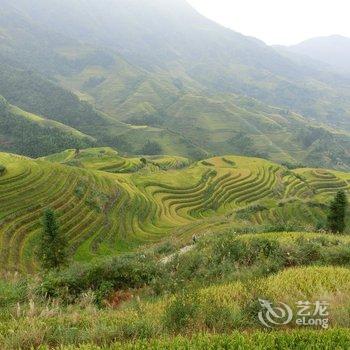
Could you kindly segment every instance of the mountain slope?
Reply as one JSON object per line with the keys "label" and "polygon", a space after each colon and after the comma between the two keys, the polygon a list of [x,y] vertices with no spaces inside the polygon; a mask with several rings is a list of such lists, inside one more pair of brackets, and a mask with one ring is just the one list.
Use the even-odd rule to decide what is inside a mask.
{"label": "mountain slope", "polygon": [[[49,2],[41,0],[34,2],[27,0],[6,1],[5,7],[24,15],[33,22],[65,37],[84,42],[97,47],[107,48],[117,53],[133,64],[153,72],[161,70],[172,74],[180,80],[185,77],[201,84],[204,88],[218,91],[245,94],[272,104],[289,107],[304,114],[307,118],[321,120],[331,124],[349,128],[350,106],[347,101],[349,96],[349,81],[345,81],[347,88],[344,89],[342,79],[329,73],[325,74],[311,68],[296,64],[256,39],[247,37],[227,29],[201,16],[183,0],[144,0],[140,1],[128,0],[104,0],[100,1],[88,0],[61,1],[53,0]],[[340,97],[341,103],[336,102],[334,95]]]}
{"label": "mountain slope", "polygon": [[332,36],[313,38],[287,48],[289,51],[309,57],[327,64],[331,67],[336,70],[340,73],[350,74],[350,38],[345,37],[337,35]]}
{"label": "mountain slope", "polygon": [[14,153],[18,153],[33,157],[36,157],[63,150],[69,147],[78,148],[82,148],[96,144],[96,140],[89,136],[83,134],[77,130],[55,121],[45,119],[39,116],[29,113],[9,104],[4,98],[0,96],[0,145],[1,149]]}
{"label": "mountain slope", "polygon": [[[183,0],[100,0],[47,1],[5,0],[0,13],[0,54],[10,63],[1,70],[0,92],[12,103],[26,110],[69,125],[97,139],[99,145],[113,146],[128,154],[139,153],[149,141],[157,142],[163,152],[194,158],[204,157],[213,154],[235,153],[264,156],[280,162],[302,163],[347,169],[349,165],[350,84],[347,79],[329,72],[321,72],[318,67],[291,59],[256,39],[247,37],[222,27],[200,15]],[[237,140],[242,140],[250,147],[242,147]],[[275,109],[269,105],[283,106]],[[91,105],[104,112],[97,112]]]}

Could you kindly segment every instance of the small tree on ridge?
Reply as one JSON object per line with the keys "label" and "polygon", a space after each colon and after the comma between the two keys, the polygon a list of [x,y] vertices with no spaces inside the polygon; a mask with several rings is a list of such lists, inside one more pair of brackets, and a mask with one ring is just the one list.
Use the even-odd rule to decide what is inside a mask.
{"label": "small tree on ridge", "polygon": [[40,239],[39,252],[39,257],[41,264],[44,269],[57,269],[66,263],[67,259],[67,244],[66,240],[64,236],[60,234],[58,225],[54,211],[48,208],[44,213],[43,220],[43,230]]}

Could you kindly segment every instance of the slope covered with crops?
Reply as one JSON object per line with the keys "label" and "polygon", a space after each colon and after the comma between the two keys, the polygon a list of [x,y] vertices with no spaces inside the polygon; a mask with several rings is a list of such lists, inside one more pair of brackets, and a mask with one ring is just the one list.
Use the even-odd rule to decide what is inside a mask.
{"label": "slope covered with crops", "polygon": [[303,168],[292,171],[266,160],[233,156],[217,157],[190,164],[186,158],[164,156],[137,158],[126,158],[109,148],[101,149],[71,150],[42,159],[35,160],[5,153],[0,153],[0,163],[6,169],[0,178],[0,266],[7,270],[35,271],[36,267],[35,248],[41,226],[41,220],[44,208],[51,208],[56,211],[61,231],[68,237],[71,254],[78,260],[88,260],[96,256],[131,251],[142,245],[160,241],[171,236],[186,241],[194,235],[201,235],[231,228],[278,226],[290,228],[304,226],[321,228],[325,225],[327,202],[340,189],[350,192],[350,174],[328,170]]}

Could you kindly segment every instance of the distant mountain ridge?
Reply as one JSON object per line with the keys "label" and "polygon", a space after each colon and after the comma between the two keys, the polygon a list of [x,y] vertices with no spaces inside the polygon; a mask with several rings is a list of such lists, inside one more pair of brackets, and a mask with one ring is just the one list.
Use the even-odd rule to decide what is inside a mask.
{"label": "distant mountain ridge", "polygon": [[331,35],[333,36],[321,37],[313,38],[302,42],[296,45],[288,47],[288,51],[289,50],[295,53],[301,54],[311,58],[327,64],[331,67],[339,72],[344,73],[350,74],[350,38],[338,35]]}
{"label": "distant mountain ridge", "polygon": [[[327,166],[347,166],[349,155],[348,149],[350,125],[350,79],[321,69],[316,65],[299,62],[260,41],[229,30],[200,15],[186,1],[180,0],[69,0],[36,0],[5,0],[0,11],[0,59],[14,69],[31,70],[50,86],[44,109],[38,105],[35,83],[21,85],[21,103],[8,94],[14,86],[12,79],[7,79],[7,85],[0,91],[10,102],[24,109],[65,123],[95,138],[100,145],[112,146],[130,154],[139,152],[149,139],[159,143],[163,152],[194,158],[206,157],[211,154],[232,153],[263,155],[276,161],[305,162]],[[79,96],[74,103],[75,107],[67,110],[65,100],[54,96],[68,90]],[[241,136],[252,146],[245,149],[238,146]],[[33,100],[23,101],[28,94]],[[50,99],[57,108],[53,112]],[[315,132],[314,127],[323,129]]]}

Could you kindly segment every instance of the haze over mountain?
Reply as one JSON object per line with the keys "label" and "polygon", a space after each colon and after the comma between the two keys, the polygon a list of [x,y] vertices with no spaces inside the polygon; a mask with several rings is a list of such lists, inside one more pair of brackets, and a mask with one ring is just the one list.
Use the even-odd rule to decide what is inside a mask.
{"label": "haze over mountain", "polygon": [[110,145],[128,153],[141,153],[147,140],[159,143],[162,152],[197,158],[217,153],[235,153],[264,156],[277,161],[297,162],[346,168],[350,165],[350,78],[321,70],[319,66],[298,61],[279,52],[260,41],[229,30],[201,16],[185,0],[36,0],[4,0],[0,12],[0,57],[3,67],[0,71],[0,92],[9,103],[29,112],[64,123],[94,138],[99,145]]}
{"label": "haze over mountain", "polygon": [[345,73],[350,74],[350,38],[338,35],[333,35],[333,36],[313,38],[305,41],[293,46],[288,47],[288,50],[292,51],[292,52],[304,55],[327,64],[341,73]]}

